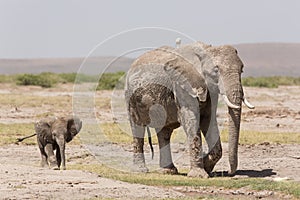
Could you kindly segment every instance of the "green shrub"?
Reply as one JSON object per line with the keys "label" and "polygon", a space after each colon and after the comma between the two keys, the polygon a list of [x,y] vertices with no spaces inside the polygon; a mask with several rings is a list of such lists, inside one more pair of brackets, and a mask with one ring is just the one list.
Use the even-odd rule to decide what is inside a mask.
{"label": "green shrub", "polygon": [[[19,85],[34,85],[43,87],[47,88],[52,87],[56,84],[61,83],[73,83],[76,81],[77,83],[88,82],[97,82],[98,80],[98,76],[94,76],[90,75],[73,73],[66,73],[58,74],[46,72],[47,73],[35,74],[23,74],[17,75],[16,82]],[[97,87],[97,90],[110,90],[114,88],[119,81],[122,76],[124,76],[125,72],[118,72],[116,73],[104,73],[101,77],[99,81],[99,83]],[[4,82],[8,82],[8,78],[3,75],[4,79],[3,77]]]}
{"label": "green shrub", "polygon": [[61,73],[63,74],[58,74],[58,75],[63,81],[63,83],[70,83],[75,82],[77,74],[75,73]]}
{"label": "green shrub", "polygon": [[[123,77],[125,74],[125,72],[118,72],[114,73],[106,73],[102,74],[101,79],[100,77],[99,83],[97,87],[97,90],[111,90],[115,88],[115,87],[119,82],[122,76]],[[123,83],[122,83],[120,84],[125,84]]]}
{"label": "green shrub", "polygon": [[17,84],[20,85],[34,85],[43,87],[47,88],[52,87],[54,87],[52,86],[60,81],[60,79],[56,74],[50,73],[42,73],[37,75],[31,74],[24,74],[18,75],[17,80]]}
{"label": "green shrub", "polygon": [[242,79],[242,83],[244,86],[255,87],[261,87],[272,88],[276,88],[280,85],[286,85],[284,86],[291,85],[300,85],[300,77],[293,77],[277,76],[273,76],[271,77],[247,77]]}

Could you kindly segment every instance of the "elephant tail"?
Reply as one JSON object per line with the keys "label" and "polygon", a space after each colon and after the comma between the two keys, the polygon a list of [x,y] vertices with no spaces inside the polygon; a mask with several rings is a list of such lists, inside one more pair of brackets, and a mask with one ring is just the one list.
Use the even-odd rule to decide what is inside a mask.
{"label": "elephant tail", "polygon": [[154,151],[152,143],[151,133],[149,128],[147,125],[146,129],[147,127],[148,140],[150,147],[152,155],[152,161],[154,157]]}
{"label": "elephant tail", "polygon": [[38,134],[35,133],[34,134],[27,136],[26,136],[22,138],[17,138],[17,142],[21,142],[26,139],[30,138]]}

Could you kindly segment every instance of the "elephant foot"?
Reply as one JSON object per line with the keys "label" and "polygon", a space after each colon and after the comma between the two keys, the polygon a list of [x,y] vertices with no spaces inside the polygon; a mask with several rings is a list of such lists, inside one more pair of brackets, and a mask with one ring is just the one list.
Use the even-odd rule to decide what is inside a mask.
{"label": "elephant foot", "polygon": [[187,175],[189,177],[195,177],[204,178],[208,178],[209,176],[204,169],[200,168],[192,168]]}
{"label": "elephant foot", "polygon": [[50,162],[49,164],[49,168],[55,170],[59,170],[60,169],[57,164],[56,162]]}
{"label": "elephant foot", "polygon": [[213,149],[212,149],[210,153],[203,158],[203,163],[205,171],[209,174],[210,173],[213,171],[214,167],[221,158],[222,156],[222,148],[220,143],[219,145],[218,145]]}
{"label": "elephant foot", "polygon": [[51,167],[52,170],[60,170],[60,168],[56,166],[55,167]]}
{"label": "elephant foot", "polygon": [[208,155],[206,156],[205,156],[203,160],[204,170],[209,174],[213,171],[214,165],[215,167],[216,162],[215,162],[210,159],[209,160],[209,155]]}
{"label": "elephant foot", "polygon": [[173,164],[171,167],[167,167],[161,168],[160,172],[163,174],[169,174],[174,175],[178,174],[178,170]]}
{"label": "elephant foot", "polygon": [[236,170],[232,171],[234,170],[229,170],[228,173],[229,176],[234,176],[236,172]]}
{"label": "elephant foot", "polygon": [[48,165],[46,162],[41,162],[40,165],[40,167],[44,168],[49,166]]}
{"label": "elephant foot", "polygon": [[146,166],[145,162],[144,155],[140,153],[136,154],[134,154],[134,159],[133,163],[134,167],[132,171],[135,172],[141,173],[145,173],[149,172],[149,170]]}
{"label": "elephant foot", "polygon": [[149,171],[150,170],[146,167],[144,166],[142,167],[141,165],[140,167],[136,167],[131,170],[132,172],[141,173],[148,173]]}

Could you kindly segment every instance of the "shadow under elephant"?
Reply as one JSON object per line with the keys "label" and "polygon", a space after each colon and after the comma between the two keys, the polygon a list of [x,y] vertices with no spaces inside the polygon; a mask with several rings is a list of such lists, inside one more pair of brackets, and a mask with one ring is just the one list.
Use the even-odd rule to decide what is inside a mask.
{"label": "shadow under elephant", "polygon": [[[255,178],[260,178],[269,177],[275,175],[277,175],[277,173],[272,170],[274,169],[265,169],[261,170],[237,170],[234,176],[245,176]],[[210,174],[210,177],[231,177],[233,176],[229,174],[228,171],[217,171]]]}

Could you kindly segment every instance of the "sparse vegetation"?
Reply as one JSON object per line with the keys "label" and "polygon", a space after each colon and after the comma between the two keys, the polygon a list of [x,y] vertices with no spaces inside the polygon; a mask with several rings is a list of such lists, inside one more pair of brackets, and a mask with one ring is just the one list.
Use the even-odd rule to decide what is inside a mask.
{"label": "sparse vegetation", "polygon": [[[20,124],[0,124],[0,135],[1,139],[0,141],[0,145],[11,144],[16,142],[18,138],[33,134],[34,132],[34,127],[32,123],[22,123]],[[36,138],[34,137],[26,140],[22,143],[30,145],[35,144],[36,144]]]}
{"label": "sparse vegetation", "polygon": [[[15,83],[19,85],[36,85],[47,88],[52,87],[60,83],[72,83],[97,82],[99,78],[98,76],[82,74],[72,73],[64,73],[58,74],[46,72],[39,74],[30,74],[8,75],[0,75],[0,83]],[[246,77],[242,79],[243,86],[253,87],[257,87],[276,88],[281,85],[284,86],[300,85],[300,77],[276,76],[269,77]],[[118,83],[121,88],[124,84],[124,79],[120,79],[125,75],[125,72],[117,72],[115,73],[104,73],[100,78],[99,83],[96,89],[99,90],[113,90]]]}
{"label": "sparse vegetation", "polygon": [[19,85],[34,85],[44,87],[46,88],[53,87],[55,83],[62,82],[62,80],[60,80],[59,76],[56,75],[52,73],[42,73],[38,75],[30,74],[26,74],[18,75],[16,84],[17,83]]}
{"label": "sparse vegetation", "polygon": [[[262,132],[245,130],[241,130],[240,133],[239,144],[258,144],[262,143],[267,142],[275,144],[275,143],[286,144],[296,144],[300,143],[300,133],[279,132]],[[221,138],[222,142],[228,142],[228,130],[224,129],[221,133]]]}
{"label": "sparse vegetation", "polygon": [[[63,83],[70,83],[97,82],[99,78],[98,76],[82,74],[72,73],[64,73],[58,74],[47,72],[37,74],[29,74],[7,75],[0,75],[0,83],[15,83],[18,85],[31,85],[40,86],[46,88],[54,87],[56,84]],[[104,73],[100,78],[99,83],[96,89],[99,90],[110,90],[114,89],[119,82],[121,77],[125,76],[125,72],[118,72],[114,73]],[[120,84],[122,87],[124,83],[121,80]]]}
{"label": "sparse vegetation", "polygon": [[0,74],[0,83],[12,83],[16,82],[16,75],[6,75]]}
{"label": "sparse vegetation", "polygon": [[242,83],[244,86],[255,87],[278,88],[277,87],[281,85],[283,85],[281,86],[294,85],[300,85],[300,77],[293,77],[277,76],[273,76],[271,77],[247,77],[242,79]]}
{"label": "sparse vegetation", "polygon": [[[104,73],[101,77],[98,85],[97,90],[111,90],[115,88],[115,87],[118,83],[121,84],[122,84],[122,80],[120,80],[122,78],[125,74],[125,72],[119,72],[115,73]],[[120,83],[118,82],[120,81]]]}
{"label": "sparse vegetation", "polygon": [[103,165],[84,165],[73,165],[69,168],[80,170],[85,170],[97,173],[103,177],[119,180],[131,183],[137,183],[146,185],[157,186],[186,186],[197,187],[201,186],[214,187],[221,187],[229,189],[236,188],[241,188],[246,187],[250,189],[259,191],[264,190],[276,191],[291,195],[295,197],[300,197],[300,184],[296,182],[292,181],[276,182],[268,180],[256,178],[241,178],[237,179],[228,177],[218,177],[207,179],[191,178],[184,175],[164,175],[160,173],[155,173],[155,172],[143,174],[135,174],[126,172],[122,172],[114,169],[109,168]]}
{"label": "sparse vegetation", "polygon": [[[239,144],[260,144],[266,142],[273,144],[277,143],[284,144],[296,144],[300,143],[300,133],[268,132],[261,132],[245,130],[241,130],[240,135]],[[121,144],[131,144],[132,140],[129,124],[107,123],[101,123],[98,128],[103,132],[103,136],[105,136],[109,141]],[[172,135],[171,142],[181,142],[186,140],[186,136],[182,129],[176,129]],[[224,129],[221,133],[221,142],[228,142],[228,130]],[[154,130],[150,130],[152,131],[153,144],[157,144],[157,138]],[[89,136],[93,138],[93,142],[98,142],[95,136],[91,135],[92,130]],[[103,140],[102,136],[99,141]]]}
{"label": "sparse vegetation", "polygon": [[[121,125],[116,123],[105,123],[98,125],[85,125],[85,128],[81,131],[80,135],[84,135],[84,141],[90,143],[90,142],[97,143],[102,142],[104,137],[109,141],[114,142],[120,144],[126,144],[130,145],[132,141],[132,137],[131,135],[130,128],[128,124]],[[274,144],[278,143],[283,144],[296,144],[300,143],[300,133],[261,132],[241,130],[239,144],[260,144],[266,142],[272,143]],[[0,135],[2,139],[0,145],[7,144],[14,142],[15,138],[28,135],[32,133],[33,129],[33,124],[25,124],[0,124]],[[186,137],[183,131],[180,128],[179,130],[175,130],[172,136],[172,141],[175,142],[181,141],[185,141]],[[228,131],[224,129],[221,133],[221,138],[222,142],[228,142]],[[157,138],[154,133],[154,131],[152,131],[153,144],[157,144]],[[100,129],[102,134],[103,135],[95,135]],[[28,144],[35,144],[35,141],[28,141]],[[88,142],[88,138],[91,138],[92,140]],[[145,141],[147,142],[147,138]],[[94,130],[97,129],[97,131]]]}

